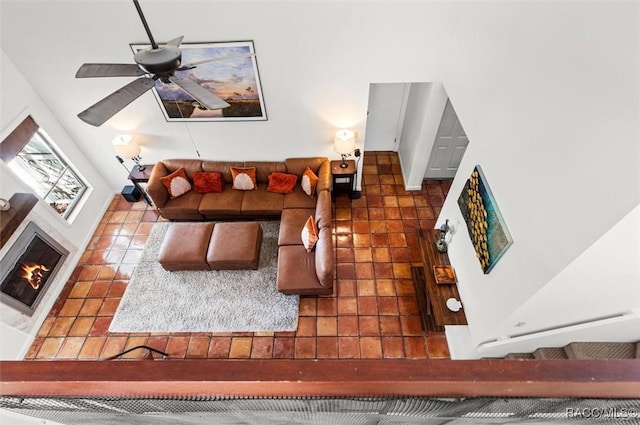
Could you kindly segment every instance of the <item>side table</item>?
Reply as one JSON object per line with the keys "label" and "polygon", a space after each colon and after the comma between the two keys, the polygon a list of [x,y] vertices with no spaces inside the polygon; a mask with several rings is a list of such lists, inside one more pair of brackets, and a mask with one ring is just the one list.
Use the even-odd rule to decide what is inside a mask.
{"label": "side table", "polygon": [[148,205],[152,205],[152,202],[148,195],[146,191],[139,183],[148,183],[154,164],[145,164],[143,170],[139,170],[137,166],[134,166],[130,172],[128,178],[139,191],[142,195],[145,201]]}
{"label": "side table", "polygon": [[343,162],[340,160],[331,161],[332,187],[332,196],[334,199],[336,194],[348,194],[351,199],[353,199],[354,192],[353,188],[355,179],[356,171],[357,173],[356,165],[354,160],[346,160],[347,166],[346,168],[341,168],[340,165]]}

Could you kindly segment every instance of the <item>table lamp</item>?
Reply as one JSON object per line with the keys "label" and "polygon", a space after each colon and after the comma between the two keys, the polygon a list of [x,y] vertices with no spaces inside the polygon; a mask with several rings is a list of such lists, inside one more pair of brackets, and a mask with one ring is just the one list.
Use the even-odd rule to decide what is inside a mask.
{"label": "table lamp", "polygon": [[140,146],[134,141],[131,135],[118,135],[113,139],[112,143],[119,157],[130,159],[134,161],[137,166],[138,171],[141,171],[145,169],[145,166],[140,164],[141,158],[140,154],[141,150]]}
{"label": "table lamp", "polygon": [[346,161],[347,156],[354,152],[355,148],[355,136],[353,131],[346,129],[342,129],[337,132],[334,139],[334,151],[342,155],[342,162],[340,165],[341,168],[348,168]]}

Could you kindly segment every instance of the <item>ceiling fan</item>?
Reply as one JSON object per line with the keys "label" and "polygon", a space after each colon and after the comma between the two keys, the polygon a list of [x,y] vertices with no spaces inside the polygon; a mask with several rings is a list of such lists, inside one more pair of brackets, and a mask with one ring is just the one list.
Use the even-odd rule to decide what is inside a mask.
{"label": "ceiling fan", "polygon": [[174,72],[192,69],[201,64],[214,61],[253,56],[254,53],[206,60],[181,65],[182,54],[180,47],[183,36],[173,39],[163,45],[158,45],[153,37],[140,6],[138,0],[133,1],[151,44],[150,48],[139,50],[134,56],[135,64],[121,64],[87,63],[83,64],[76,73],[76,78],[110,77],[129,76],[138,78],[78,114],[79,118],[89,124],[96,126],[100,126],[109,119],[143,94],[155,86],[157,80],[167,84],[175,84],[179,86],[205,108],[213,110],[227,108],[229,104],[191,79],[176,76]]}

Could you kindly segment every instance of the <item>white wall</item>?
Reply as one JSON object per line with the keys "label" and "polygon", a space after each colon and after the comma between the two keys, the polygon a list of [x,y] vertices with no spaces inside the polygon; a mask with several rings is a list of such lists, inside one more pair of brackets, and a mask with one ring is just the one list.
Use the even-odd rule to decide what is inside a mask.
{"label": "white wall", "polygon": [[423,131],[424,119],[429,102],[429,96],[434,83],[421,83],[410,85],[405,115],[400,140],[398,147],[398,154],[406,190],[417,190],[421,188],[422,178],[420,177],[419,181],[411,181],[411,173],[414,172],[414,162],[423,160],[423,146],[429,142],[423,138]]}
{"label": "white wall", "polygon": [[[29,317],[3,304],[0,304],[0,320],[3,325],[0,330],[3,340],[11,340],[11,348],[4,348],[0,353],[1,359],[12,359],[21,358],[65,283],[72,272],[84,247],[89,241],[97,222],[112,199],[113,191],[70,136],[51,113],[6,55],[2,52],[1,68],[2,86],[0,125],[0,140],[4,139],[27,115],[31,115],[35,120],[50,136],[90,185],[91,189],[84,203],[75,215],[71,223],[67,222],[43,201],[39,201],[26,220],[2,249],[0,255],[4,255],[29,221],[34,221],[70,251],[70,255],[49,288],[34,316]],[[4,162],[0,162],[0,197],[8,199],[16,192],[33,192],[18,179]]]}
{"label": "white wall", "polygon": [[[509,336],[597,319],[594,313],[594,307],[601,318],[626,314],[636,310],[640,313],[640,206],[638,206],[524,303],[496,329],[496,333]],[[634,331],[636,338],[640,341],[640,325]],[[545,314],[538,314],[544,308]]]}
{"label": "white wall", "polygon": [[[449,256],[458,273],[460,291],[468,319],[472,343],[476,344],[502,336],[504,320],[513,315],[534,296],[536,305],[526,306],[527,315],[517,319],[532,324],[538,315],[546,316],[551,323],[566,323],[567,317],[562,311],[546,308],[557,304],[553,292],[570,283],[572,290],[581,285],[574,274],[558,275],[605,233],[640,203],[639,143],[638,3],[549,3],[506,5],[500,3],[482,4],[467,7],[459,17],[458,26],[463,29],[451,47],[451,59],[443,82],[471,141],[440,217],[449,218],[457,230],[450,245]],[[477,163],[481,165],[514,240],[513,244],[490,274],[484,276],[476,259],[456,201],[464,183]],[[622,280],[638,267],[638,257],[617,268],[608,266],[616,263],[616,251],[603,251],[597,263],[611,272],[607,280]],[[576,307],[582,319],[605,316],[620,295],[609,291],[589,307]],[[534,295],[551,282],[551,288],[545,295]],[[624,294],[631,298],[626,302],[640,306],[633,294]],[[628,241],[618,239],[619,246],[628,246]]]}
{"label": "white wall", "polygon": [[[401,161],[406,190],[417,190],[421,189],[424,176],[443,114],[448,96],[442,84],[438,82],[431,83],[411,83],[411,93],[413,129],[419,132],[411,137],[410,148],[404,147],[400,149]],[[406,143],[403,137],[401,144]]]}
{"label": "white wall", "polygon": [[[2,18],[2,48],[38,92],[49,109],[115,189],[121,187],[125,174],[114,158],[110,142],[114,135],[126,129],[143,135],[143,158],[148,161],[174,156],[195,156],[190,134],[204,158],[237,159],[281,159],[288,156],[325,155],[338,159],[331,145],[336,128],[352,127],[363,141],[369,83],[374,82],[441,81],[471,141],[439,220],[447,218],[459,229],[450,247],[450,256],[458,275],[473,344],[496,337],[504,321],[640,203],[639,131],[638,2],[520,2],[311,1],[171,1],[142,3],[157,40],[166,40],[185,33],[185,41],[254,40],[268,117],[267,122],[199,123],[165,123],[152,94],[145,95],[104,126],[96,129],[81,122],[74,114],[126,83],[128,79],[74,79],[75,71],[83,61],[131,62],[129,43],[146,39],[130,1],[4,2]],[[483,168],[515,242],[489,276],[481,272],[456,203],[457,195],[476,163]],[[403,171],[410,173],[423,154],[411,149],[403,159]],[[23,23],[29,21],[31,30],[24,32]]]}
{"label": "white wall", "polygon": [[368,151],[397,151],[397,145],[402,127],[404,115],[406,111],[407,92],[410,86],[408,83],[371,83],[369,90],[367,113],[366,130],[367,138],[365,142]]}

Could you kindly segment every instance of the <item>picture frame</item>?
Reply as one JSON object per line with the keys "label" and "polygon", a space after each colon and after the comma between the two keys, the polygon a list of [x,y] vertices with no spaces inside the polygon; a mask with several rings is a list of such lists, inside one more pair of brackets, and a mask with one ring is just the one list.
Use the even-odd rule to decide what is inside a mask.
{"label": "picture frame", "polygon": [[458,199],[458,204],[465,222],[483,272],[487,274],[492,270],[513,242],[512,238],[485,176],[480,166],[476,165],[470,177],[466,182]]}
{"label": "picture frame", "polygon": [[[180,47],[182,54],[181,66],[193,64],[192,68],[175,71],[177,77],[194,80],[231,105],[227,108],[216,110],[207,110],[177,85],[157,80],[153,92],[167,121],[207,122],[218,121],[266,121],[267,117],[253,41],[182,43]],[[129,44],[134,54],[141,49],[149,48],[150,44]]]}

